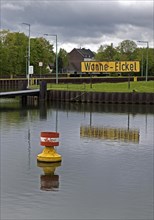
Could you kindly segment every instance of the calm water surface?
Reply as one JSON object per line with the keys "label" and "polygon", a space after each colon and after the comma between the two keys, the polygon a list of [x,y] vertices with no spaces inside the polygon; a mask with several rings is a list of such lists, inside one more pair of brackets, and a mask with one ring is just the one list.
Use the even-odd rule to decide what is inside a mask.
{"label": "calm water surface", "polygon": [[[1,192],[1,219],[29,220],[64,219],[104,219],[123,220],[127,219],[136,220],[153,220],[153,148],[154,140],[153,136],[154,128],[154,106],[148,106],[104,105],[97,104],[93,105],[76,103],[68,104],[57,103],[48,105],[43,104],[39,107],[32,106],[23,109],[17,101],[0,100],[0,144],[1,170],[0,174]],[[40,131],[57,131],[61,134],[59,140],[60,144],[57,148],[57,152],[62,155],[62,162],[51,165],[37,163],[37,155],[44,149],[40,145]]]}

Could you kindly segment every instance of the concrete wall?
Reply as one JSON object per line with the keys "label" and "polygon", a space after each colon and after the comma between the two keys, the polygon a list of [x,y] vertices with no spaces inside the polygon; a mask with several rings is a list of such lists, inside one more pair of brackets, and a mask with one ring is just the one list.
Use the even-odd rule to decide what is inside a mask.
{"label": "concrete wall", "polygon": [[0,79],[0,91],[8,91],[13,90],[11,91],[20,90],[25,90],[27,87],[27,80],[20,79],[22,80],[16,79]]}
{"label": "concrete wall", "polygon": [[90,92],[70,91],[64,91],[50,90],[52,91],[48,91],[47,98],[50,101],[55,101],[72,102],[91,103],[103,103],[122,104],[154,104],[154,93],[139,93],[135,92],[127,93],[113,92],[115,93],[97,92]]}

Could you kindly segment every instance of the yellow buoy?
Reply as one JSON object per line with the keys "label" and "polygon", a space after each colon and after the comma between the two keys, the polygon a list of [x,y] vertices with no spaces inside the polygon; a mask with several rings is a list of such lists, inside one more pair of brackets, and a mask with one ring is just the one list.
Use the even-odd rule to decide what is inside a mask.
{"label": "yellow buoy", "polygon": [[62,158],[61,155],[59,155],[56,151],[54,147],[59,145],[59,141],[58,143],[57,138],[59,138],[59,133],[57,132],[41,132],[41,140],[40,144],[45,147],[42,152],[43,153],[41,153],[37,156],[37,160],[41,162],[61,162]]}

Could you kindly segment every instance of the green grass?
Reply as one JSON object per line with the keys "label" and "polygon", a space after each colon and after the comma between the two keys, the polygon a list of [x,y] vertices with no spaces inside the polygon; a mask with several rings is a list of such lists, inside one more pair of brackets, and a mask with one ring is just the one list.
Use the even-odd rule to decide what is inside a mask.
{"label": "green grass", "polygon": [[128,88],[128,82],[120,83],[105,83],[91,84],[93,85],[87,84],[47,84],[48,91],[49,90],[62,90],[81,91],[86,91],[105,92],[132,92],[134,91],[139,92],[154,93],[154,81],[142,82],[144,81],[140,81],[136,82],[130,82],[130,88]]}
{"label": "green grass", "polygon": [[122,83],[109,83],[91,84],[93,85],[87,84],[48,84],[48,89],[68,90],[85,91],[89,91],[106,92],[131,92],[134,90],[137,92],[154,92],[154,81],[151,81],[147,82],[131,82],[130,85],[130,90],[128,87],[128,82]]}

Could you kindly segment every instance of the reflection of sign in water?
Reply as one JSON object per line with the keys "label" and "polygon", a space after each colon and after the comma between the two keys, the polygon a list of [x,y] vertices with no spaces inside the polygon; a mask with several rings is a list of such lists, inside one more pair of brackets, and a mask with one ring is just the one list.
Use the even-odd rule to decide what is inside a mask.
{"label": "reflection of sign in water", "polygon": [[87,62],[81,62],[81,72],[139,72],[140,70],[140,62],[138,61],[124,61],[106,62],[102,62],[91,61]]}
{"label": "reflection of sign in water", "polygon": [[130,129],[114,128],[102,128],[86,126],[81,126],[80,129],[80,136],[82,137],[86,137],[102,139],[118,140],[125,141],[135,142],[138,143],[139,141],[139,131],[134,129]]}
{"label": "reflection of sign in water", "polygon": [[55,175],[55,173],[54,173],[56,168],[60,166],[61,166],[61,165],[60,161],[59,163],[47,163],[37,162],[37,166],[42,168],[44,172],[44,174],[40,176],[41,185],[40,189],[44,191],[54,191],[59,188],[59,175]]}

